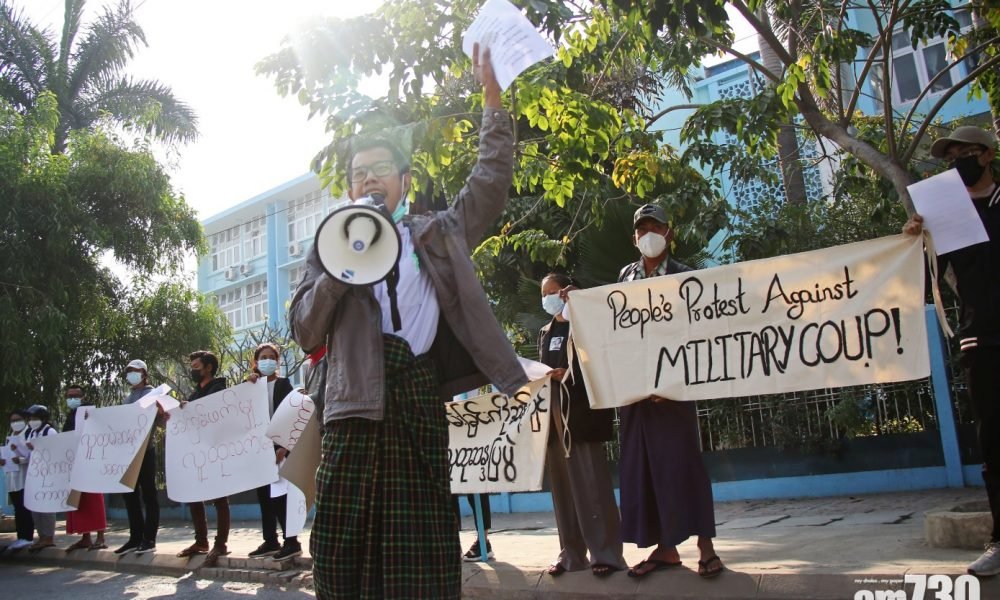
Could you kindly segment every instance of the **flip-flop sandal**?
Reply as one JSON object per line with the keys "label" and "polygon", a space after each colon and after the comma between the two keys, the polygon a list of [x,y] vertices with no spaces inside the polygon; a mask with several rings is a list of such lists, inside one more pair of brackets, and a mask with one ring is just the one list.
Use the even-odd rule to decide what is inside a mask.
{"label": "flip-flop sandal", "polygon": [[109,548],[106,544],[102,543],[93,543],[88,549],[88,551],[101,550]]}
{"label": "flip-flop sandal", "polygon": [[[721,560],[718,556],[713,556],[704,561],[699,560],[698,563],[699,567],[698,572],[699,576],[706,578],[712,578],[718,576],[725,568]],[[710,568],[710,565],[718,565],[714,568]]]}
{"label": "flip-flop sandal", "polygon": [[592,573],[595,577],[602,578],[609,576],[615,572],[620,570],[620,568],[610,565],[598,563],[591,566]]}
{"label": "flip-flop sandal", "polygon": [[[679,566],[683,563],[680,561],[672,562],[653,559],[646,559],[636,565],[628,570],[628,576],[634,578],[641,578],[653,572],[674,567]],[[643,570],[644,565],[653,565],[653,568],[647,570]]]}
{"label": "flip-flop sandal", "polygon": [[546,573],[552,577],[556,577],[563,574],[568,570],[562,565],[558,563],[552,565],[547,569]]}
{"label": "flip-flop sandal", "polygon": [[84,549],[88,549],[92,546],[90,543],[79,540],[66,548],[64,552],[68,554],[76,550]]}
{"label": "flip-flop sandal", "polygon": [[45,548],[51,547],[55,547],[55,543],[47,543],[49,544],[35,545],[28,547],[28,551],[31,553],[36,553],[40,551]]}

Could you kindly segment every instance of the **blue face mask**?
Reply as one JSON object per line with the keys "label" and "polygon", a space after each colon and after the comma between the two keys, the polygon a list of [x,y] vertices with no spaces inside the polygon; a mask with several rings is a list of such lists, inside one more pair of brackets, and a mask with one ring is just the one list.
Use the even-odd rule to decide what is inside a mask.
{"label": "blue face mask", "polygon": [[78,408],[81,404],[81,399],[74,397],[67,397],[66,402],[68,407],[72,410]]}
{"label": "blue face mask", "polygon": [[273,359],[263,359],[258,361],[257,368],[263,376],[271,376],[276,372],[277,368],[277,361]]}
{"label": "blue face mask", "polygon": [[398,224],[402,221],[408,210],[408,201],[404,199],[401,199],[397,206],[392,215],[393,222]]}

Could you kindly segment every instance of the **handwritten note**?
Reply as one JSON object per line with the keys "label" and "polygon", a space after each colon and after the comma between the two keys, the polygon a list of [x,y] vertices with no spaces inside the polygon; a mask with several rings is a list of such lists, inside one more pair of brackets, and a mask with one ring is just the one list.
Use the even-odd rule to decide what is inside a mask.
{"label": "handwritten note", "polygon": [[209,500],[264,486],[278,480],[272,441],[265,436],[268,419],[268,396],[266,380],[261,379],[256,383],[244,383],[197,400],[170,412],[166,430],[166,453],[165,468],[169,498],[178,502],[192,502]]}
{"label": "handwritten note", "polygon": [[144,408],[135,402],[134,404],[101,408],[79,407],[78,412],[85,408],[89,409],[89,416],[77,430],[81,434],[71,481],[73,489],[93,493],[124,493],[133,490],[138,472],[157,411],[154,405]]}
{"label": "handwritten note", "polygon": [[930,232],[936,253],[940,255],[962,248],[976,244],[989,241],[988,235],[957,170],[951,169],[911,185],[907,187],[917,211],[924,219],[924,227]]}
{"label": "handwritten note", "polygon": [[555,51],[519,9],[506,0],[487,0],[473,23],[463,36],[463,50],[468,56],[473,57],[473,44],[478,43],[481,48],[489,48],[491,53],[491,62],[498,81],[502,89],[506,90],[517,76],[529,67],[538,62],[554,55]]}
{"label": "handwritten note", "polygon": [[31,454],[25,484],[24,502],[26,507],[35,512],[50,513],[76,510],[72,498],[73,494],[70,479],[74,464],[80,436],[79,432],[72,431],[52,435],[34,438],[32,442],[34,449]]}
{"label": "handwritten note", "polygon": [[315,410],[315,405],[309,396],[297,391],[293,391],[284,398],[272,417],[266,431],[267,436],[276,444],[290,450],[294,448],[300,438]]}

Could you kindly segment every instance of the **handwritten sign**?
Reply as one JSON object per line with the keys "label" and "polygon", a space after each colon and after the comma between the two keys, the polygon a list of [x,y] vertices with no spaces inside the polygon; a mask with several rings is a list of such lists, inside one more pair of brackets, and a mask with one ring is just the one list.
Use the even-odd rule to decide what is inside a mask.
{"label": "handwritten sign", "polygon": [[48,513],[71,511],[76,510],[75,504],[78,500],[78,493],[75,501],[70,482],[80,436],[79,432],[72,431],[53,435],[37,437],[31,440],[34,449],[31,454],[25,481],[24,503],[27,508],[35,512]]}
{"label": "handwritten sign", "polygon": [[929,375],[926,325],[923,311],[924,281],[921,239],[900,235],[816,251],[570,292],[571,330],[593,408],[623,406],[655,395],[676,400],[695,400],[908,380]]}
{"label": "handwritten sign", "polygon": [[292,391],[284,398],[272,417],[266,431],[267,436],[276,444],[290,450],[296,445],[315,410],[315,405],[309,396],[297,391]]}
{"label": "handwritten sign", "polygon": [[286,504],[286,525],[284,533],[285,537],[290,537],[299,535],[304,528],[310,507],[304,494],[299,488],[292,484],[288,484]]}
{"label": "handwritten sign", "polygon": [[168,497],[176,502],[194,502],[214,499],[270,484],[278,479],[272,442],[265,435],[268,418],[268,394],[266,381],[262,379],[255,384],[245,383],[210,395],[171,411],[166,430],[166,452],[165,467]]}
{"label": "handwritten sign", "polygon": [[136,403],[102,408],[80,407],[78,412],[88,409],[89,415],[78,430],[81,435],[71,481],[73,489],[93,493],[125,493],[134,489],[139,469],[157,412],[156,407],[151,405],[145,408]]}
{"label": "handwritten sign", "polygon": [[451,489],[453,493],[482,493],[541,490],[546,446],[550,421],[550,379],[546,377],[530,383],[509,397],[500,393],[483,395],[469,400],[446,403],[446,413],[449,425],[449,445],[448,454],[451,477]]}
{"label": "handwritten sign", "polygon": [[553,49],[542,35],[537,32],[529,20],[512,4],[507,0],[487,0],[474,21],[463,37],[463,51],[472,58],[474,44],[479,42],[481,49],[489,48],[491,53],[491,62],[498,82],[502,90],[506,90],[516,77],[530,66],[555,54]]}

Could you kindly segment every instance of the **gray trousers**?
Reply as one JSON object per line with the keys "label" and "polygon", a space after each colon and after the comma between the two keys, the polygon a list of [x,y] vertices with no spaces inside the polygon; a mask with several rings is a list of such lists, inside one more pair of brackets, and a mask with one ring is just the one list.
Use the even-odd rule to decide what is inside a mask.
{"label": "gray trousers", "polygon": [[[623,547],[620,532],[620,514],[615,498],[604,444],[599,442],[581,442],[574,440],[571,444],[571,455],[567,459],[557,428],[554,422],[551,427],[546,456],[546,464],[561,548],[557,563],[569,571],[578,571],[600,564],[622,569],[628,568],[621,551]],[[559,415],[558,407],[553,407],[552,414]]]}
{"label": "gray trousers", "polygon": [[54,537],[56,525],[56,513],[41,513],[32,511],[32,515],[36,531],[38,532],[39,537]]}

